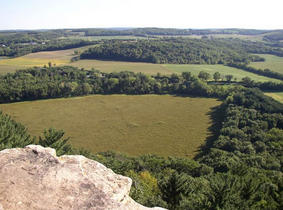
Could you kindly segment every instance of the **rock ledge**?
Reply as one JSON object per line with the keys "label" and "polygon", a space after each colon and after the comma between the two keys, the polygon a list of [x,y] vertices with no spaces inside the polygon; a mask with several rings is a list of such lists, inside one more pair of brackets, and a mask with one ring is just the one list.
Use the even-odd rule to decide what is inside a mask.
{"label": "rock ledge", "polygon": [[59,210],[67,210],[71,209],[86,210],[102,210],[109,209],[130,210],[134,209],[139,210],[145,210],[150,209],[161,210],[164,208],[148,208],[141,205],[132,200],[129,196],[130,189],[132,182],[130,178],[115,174],[114,172],[98,162],[88,159],[82,156],[65,156],[57,157],[54,149],[41,147],[36,145],[30,145],[23,149],[7,149],[0,152],[0,210]]}

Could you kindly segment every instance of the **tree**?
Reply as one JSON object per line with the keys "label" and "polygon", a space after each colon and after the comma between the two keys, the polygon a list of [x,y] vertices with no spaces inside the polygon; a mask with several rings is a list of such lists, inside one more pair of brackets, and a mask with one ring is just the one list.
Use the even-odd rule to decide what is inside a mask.
{"label": "tree", "polygon": [[253,80],[249,77],[245,76],[247,77],[242,78],[242,82],[246,85],[249,85],[253,83]]}
{"label": "tree", "polygon": [[178,83],[180,79],[180,78],[177,74],[173,73],[171,76],[171,81],[174,83]]}
{"label": "tree", "polygon": [[227,82],[231,82],[231,80],[232,80],[234,76],[232,75],[226,75],[225,77],[227,81]]}
{"label": "tree", "polygon": [[191,72],[182,72],[182,76],[185,80],[189,81],[192,75]]}
{"label": "tree", "polygon": [[68,144],[67,143],[69,139],[70,138],[62,139],[65,133],[63,130],[60,130],[56,131],[55,128],[51,127],[47,130],[45,128],[44,132],[44,136],[42,138],[40,135],[39,140],[39,144],[42,146],[46,147],[50,147],[56,149],[56,152],[58,156],[64,155],[70,151],[71,151],[71,146]]}
{"label": "tree", "polygon": [[52,63],[50,62],[48,62],[48,66],[51,67],[52,67]]}
{"label": "tree", "polygon": [[7,115],[4,115],[1,110],[0,113],[0,150],[6,149],[9,148],[24,147],[30,144],[33,144],[35,139],[28,135],[27,130],[23,125],[11,119],[11,117]]}
{"label": "tree", "polygon": [[204,71],[200,71],[199,75],[198,76],[199,78],[205,80],[209,80],[210,78],[210,74]]}
{"label": "tree", "polygon": [[221,74],[219,72],[215,72],[213,75],[213,79],[216,81],[217,81],[221,78]]}

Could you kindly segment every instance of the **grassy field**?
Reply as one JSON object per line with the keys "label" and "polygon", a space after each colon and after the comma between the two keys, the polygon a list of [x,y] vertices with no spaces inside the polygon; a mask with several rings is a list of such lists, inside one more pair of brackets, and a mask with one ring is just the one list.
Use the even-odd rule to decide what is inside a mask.
{"label": "grassy field", "polygon": [[261,57],[265,58],[266,61],[264,62],[253,62],[252,61],[251,66],[257,67],[255,68],[268,69],[281,73],[283,73],[283,57],[273,56],[275,55],[263,54],[255,54],[258,55]]}
{"label": "grassy field", "polygon": [[265,92],[265,94],[269,96],[282,103],[283,103],[283,92]]}
{"label": "grassy field", "polygon": [[217,71],[224,75],[230,74],[234,75],[234,77],[238,79],[238,81],[247,76],[251,78],[256,81],[275,81],[279,82],[279,80],[273,79],[267,77],[261,76],[231,67],[220,65],[188,65],[166,64],[152,64],[148,63],[128,62],[111,61],[91,60],[82,60],[74,62],[67,65],[74,66],[80,68],[90,69],[94,68],[103,72],[108,73],[116,71],[118,72],[128,70],[128,71],[141,72],[152,75],[154,75],[158,72],[165,75],[171,75],[172,73],[176,73],[180,74],[184,71],[189,71],[196,75],[198,75],[200,71],[206,71],[212,75]]}
{"label": "grassy field", "polygon": [[68,37],[62,37],[59,39],[78,39],[92,41],[98,41],[103,39],[107,40],[114,39],[147,39],[149,38],[145,37],[129,36],[72,36]]}
{"label": "grassy field", "polygon": [[43,66],[48,64],[48,62],[51,62],[52,64],[56,63],[57,67],[59,65],[64,65],[70,62],[71,58],[75,56],[74,53],[75,50],[82,52],[86,50],[91,47],[97,46],[99,45],[89,45],[91,46],[87,46],[76,48],[66,50],[50,51],[41,52],[33,53],[20,57],[11,59],[1,59],[0,62],[0,74],[12,73],[16,70],[21,69],[23,69],[35,66]]}
{"label": "grassy field", "polygon": [[209,129],[212,123],[211,116],[212,109],[218,107],[221,102],[215,99],[171,96],[167,95],[162,96],[158,95],[129,96],[123,95],[110,95],[106,96],[98,95],[93,96],[66,99],[46,100],[30,102],[25,102],[0,105],[0,109],[28,127],[29,134],[36,135],[42,134],[44,128],[53,126],[57,129],[63,129],[70,138],[70,143],[76,147],[83,147],[94,152],[113,150],[127,153],[132,155],[147,154],[156,154],[164,156],[180,156],[193,158],[196,154],[200,146],[204,144],[207,137],[211,136]]}
{"label": "grassy field", "polygon": [[[82,60],[72,63],[70,62],[71,58],[75,56],[74,53],[75,50],[82,52],[86,50],[91,47],[98,46],[97,44],[88,46],[66,50],[54,51],[50,51],[34,53],[17,58],[11,59],[0,59],[0,74],[11,73],[18,69],[23,69],[35,66],[43,66],[48,64],[48,62],[54,63],[58,66],[61,65],[65,65],[74,66],[80,68],[84,68],[89,70],[94,68],[103,72],[106,73],[117,71],[118,72],[128,70],[126,71],[142,72],[149,75],[156,75],[158,72],[164,75],[171,75],[172,73],[176,73],[180,74],[184,71],[189,71],[196,75],[201,71],[205,71],[211,74],[211,75],[218,71],[223,75],[232,74],[238,81],[247,76],[251,78],[256,81],[274,81],[279,82],[279,80],[273,79],[267,77],[261,76],[241,70],[221,65],[187,65],[165,64],[154,64],[148,63],[128,62],[108,61],[94,60]],[[268,67],[276,66],[278,70],[283,63],[283,58],[267,55],[263,55],[267,58],[267,62],[256,63],[252,63],[252,65],[268,65]]]}

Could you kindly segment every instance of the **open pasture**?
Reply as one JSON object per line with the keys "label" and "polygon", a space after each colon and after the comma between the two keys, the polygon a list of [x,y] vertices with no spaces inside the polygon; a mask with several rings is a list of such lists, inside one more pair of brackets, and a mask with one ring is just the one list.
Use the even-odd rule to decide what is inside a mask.
{"label": "open pasture", "polygon": [[265,62],[252,62],[250,65],[257,68],[264,69],[269,69],[276,72],[283,73],[283,57],[275,56],[276,55],[264,54],[255,54],[261,57],[265,58]]}
{"label": "open pasture", "polygon": [[142,72],[146,74],[152,75],[156,75],[158,72],[164,75],[170,75],[174,73],[180,74],[185,71],[191,71],[194,75],[198,75],[200,71],[204,71],[210,73],[212,77],[212,75],[217,71],[223,75],[232,74],[239,82],[242,78],[247,76],[256,81],[275,81],[279,82],[279,80],[274,79],[258,75],[251,73],[238,69],[222,65],[196,65],[188,64],[190,65],[178,64],[153,64],[149,63],[129,62],[112,61],[92,60],[81,60],[76,62],[70,63],[68,65],[80,68],[84,68],[90,70],[92,67],[105,73],[124,71]]}
{"label": "open pasture", "polygon": [[215,99],[207,98],[183,97],[168,95],[144,95],[140,96],[118,95],[95,95],[91,96],[65,99],[59,99],[17,103],[0,105],[0,109],[4,112],[12,116],[12,118],[28,127],[28,132],[33,135],[41,135],[44,129],[53,126],[57,129],[62,129],[66,132],[65,136],[70,138],[70,142],[73,146],[78,148],[83,147],[94,152],[112,150],[127,153],[131,155],[148,154],[156,154],[164,156],[179,156],[193,158],[198,152],[200,146],[204,144],[207,137],[211,136],[209,129],[212,123],[211,116],[212,109],[218,107],[221,102]]}
{"label": "open pasture", "polygon": [[283,103],[283,92],[265,92],[265,95],[267,95],[282,103]]}

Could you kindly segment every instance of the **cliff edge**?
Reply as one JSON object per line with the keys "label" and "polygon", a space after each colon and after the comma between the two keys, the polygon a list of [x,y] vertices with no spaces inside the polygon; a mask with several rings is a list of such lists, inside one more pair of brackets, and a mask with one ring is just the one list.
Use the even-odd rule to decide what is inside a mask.
{"label": "cliff edge", "polygon": [[72,210],[76,209],[81,210],[103,210],[107,209],[132,210],[145,210],[149,209],[162,210],[162,208],[147,208],[137,203],[129,197],[130,188],[132,183],[130,178],[115,174],[114,172],[98,162],[88,159],[82,156],[63,156],[57,157],[54,149],[41,147],[36,145],[30,145],[25,148],[6,149],[0,152],[0,210],[60,210]]}

